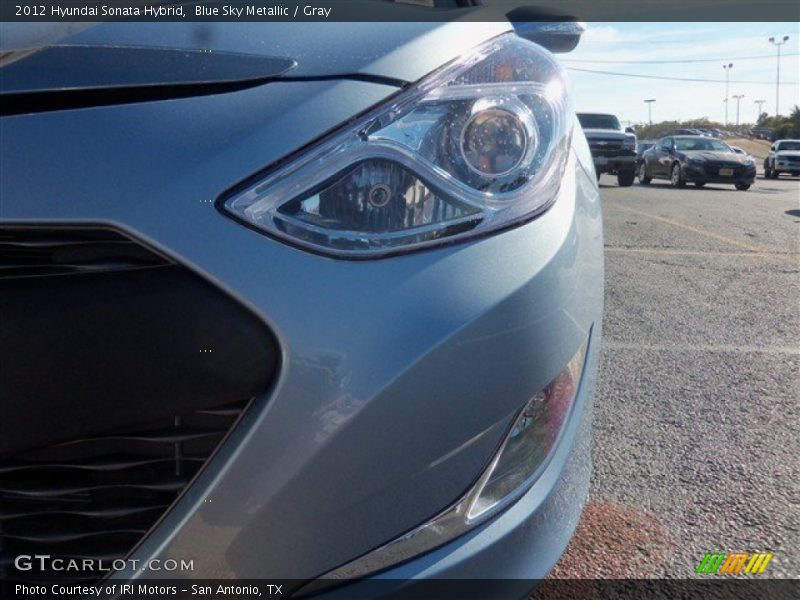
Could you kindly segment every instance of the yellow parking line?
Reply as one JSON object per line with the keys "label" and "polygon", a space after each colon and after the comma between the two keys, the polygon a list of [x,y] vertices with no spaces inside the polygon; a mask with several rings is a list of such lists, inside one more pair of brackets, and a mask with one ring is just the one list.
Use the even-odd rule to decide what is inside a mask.
{"label": "yellow parking line", "polygon": [[763,255],[773,255],[783,260],[794,263],[800,264],[800,256],[775,254],[768,248],[761,246],[740,241],[711,231],[658,215],[635,209],[616,203],[612,203],[613,206],[632,213],[669,224],[698,234],[706,237],[714,239]]}
{"label": "yellow parking line", "polygon": [[800,356],[800,346],[764,346],[764,347],[748,345],[717,344],[678,343],[656,344],[632,343],[612,340],[603,340],[603,350],[612,350],[645,352],[649,351],[656,352],[675,352],[684,353],[707,352],[732,353],[761,353],[775,355],[787,355]]}
{"label": "yellow parking line", "polygon": [[738,257],[754,257],[759,258],[768,257],[782,258],[793,257],[790,254],[770,252],[768,253],[758,252],[733,252],[711,251],[679,250],[653,248],[638,248],[607,246],[604,251],[609,252],[627,254],[645,254],[660,255],[691,256],[715,256]]}

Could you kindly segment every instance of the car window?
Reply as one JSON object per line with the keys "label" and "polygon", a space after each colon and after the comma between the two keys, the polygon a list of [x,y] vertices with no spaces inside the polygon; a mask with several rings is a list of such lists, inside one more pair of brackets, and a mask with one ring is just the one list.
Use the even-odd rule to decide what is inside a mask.
{"label": "car window", "polygon": [[659,144],[659,146],[663,148],[664,149],[670,149],[672,146],[672,139],[670,138],[663,138]]}
{"label": "car window", "polygon": [[621,130],[621,126],[616,116],[612,115],[580,113],[577,115],[582,127],[586,129],[608,129]]}
{"label": "car window", "polygon": [[800,151],[800,141],[784,141],[776,144],[776,150],[781,151]]}
{"label": "car window", "polygon": [[695,137],[691,138],[676,138],[676,149],[679,151],[704,151],[727,152],[732,152],[730,146],[716,139],[700,137]]}

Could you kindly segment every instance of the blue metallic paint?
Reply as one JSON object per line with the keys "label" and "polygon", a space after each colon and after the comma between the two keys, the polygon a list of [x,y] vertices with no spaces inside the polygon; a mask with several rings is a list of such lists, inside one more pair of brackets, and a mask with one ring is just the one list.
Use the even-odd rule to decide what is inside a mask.
{"label": "blue metallic paint", "polygon": [[[599,198],[579,128],[558,199],[549,211],[527,224],[468,243],[378,261],[346,262],[309,254],[258,234],[220,215],[209,202],[234,183],[294,151],[397,90],[389,86],[352,81],[278,83],[218,96],[4,118],[0,123],[0,217],[5,221],[109,223],[128,231],[184,263],[234,295],[272,327],[283,349],[281,377],[183,498],[132,556],[194,559],[194,577],[312,578],[400,535],[445,508],[470,486],[499,444],[514,412],[560,371],[594,326],[591,357],[596,362],[603,297],[602,231]],[[399,576],[425,574],[527,576],[544,574],[560,554],[577,519],[588,480],[588,412],[592,383],[582,386],[580,408],[558,453],[541,482],[507,512],[461,539],[394,571]]]}

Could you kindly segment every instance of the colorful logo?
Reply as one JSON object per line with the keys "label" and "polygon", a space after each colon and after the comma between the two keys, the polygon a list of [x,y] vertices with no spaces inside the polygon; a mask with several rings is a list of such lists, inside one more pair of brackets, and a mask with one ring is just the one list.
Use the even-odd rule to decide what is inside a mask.
{"label": "colorful logo", "polygon": [[722,574],[762,574],[773,557],[773,553],[749,553],[745,552],[733,553],[715,552],[717,553],[706,553],[703,559],[696,569],[696,573],[711,574],[715,573]]}

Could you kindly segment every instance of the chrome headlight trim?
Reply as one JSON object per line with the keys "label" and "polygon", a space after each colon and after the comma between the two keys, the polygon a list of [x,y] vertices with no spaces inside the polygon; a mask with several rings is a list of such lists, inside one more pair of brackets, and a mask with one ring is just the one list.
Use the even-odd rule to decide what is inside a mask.
{"label": "chrome headlight trim", "polygon": [[[534,43],[506,33],[477,47],[473,52],[435,72],[265,176],[220,199],[222,211],[264,233],[309,250],[342,258],[373,258],[466,239],[532,219],[549,207],[555,200],[566,165],[573,126],[564,72],[549,52]],[[521,157],[507,152],[514,135],[495,125],[481,155],[496,162],[483,172],[469,165],[461,150],[463,127],[479,107],[502,107],[526,137]],[[386,185],[393,189],[392,202],[379,205],[367,202],[372,187]]]}

